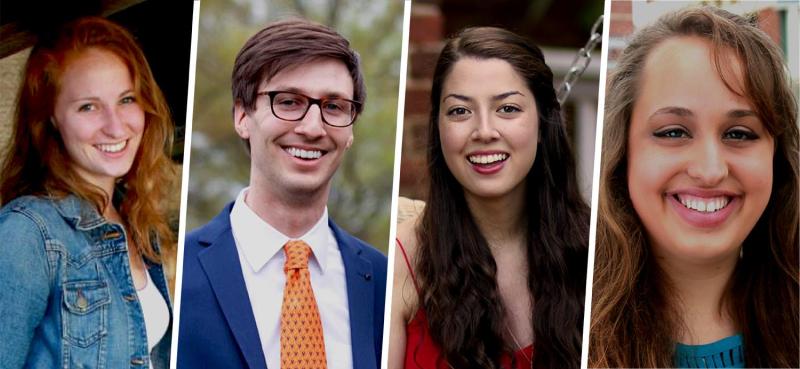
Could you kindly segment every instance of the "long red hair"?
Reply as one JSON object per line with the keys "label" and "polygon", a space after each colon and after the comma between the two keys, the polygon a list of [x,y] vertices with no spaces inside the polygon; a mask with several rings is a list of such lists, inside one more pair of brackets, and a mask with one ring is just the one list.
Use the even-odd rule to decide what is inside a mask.
{"label": "long red hair", "polygon": [[122,27],[103,18],[85,17],[66,24],[53,37],[42,37],[34,47],[27,62],[16,108],[12,138],[2,169],[3,176],[0,180],[0,203],[6,203],[18,197],[26,195],[61,197],[71,194],[92,203],[100,213],[112,200],[112,195],[84,180],[73,170],[73,163],[66,151],[61,136],[51,121],[57,96],[60,90],[61,75],[70,61],[90,48],[98,48],[115,54],[127,65],[132,80],[137,101],[145,112],[145,126],[141,143],[130,171],[116,185],[124,194],[117,207],[126,224],[129,235],[141,255],[154,262],[160,262],[161,258],[155,244],[155,236],[164,244],[172,244],[173,236],[162,208],[170,182],[175,177],[168,154],[171,150],[173,125],[165,98],[156,83],[143,53],[130,33]]}

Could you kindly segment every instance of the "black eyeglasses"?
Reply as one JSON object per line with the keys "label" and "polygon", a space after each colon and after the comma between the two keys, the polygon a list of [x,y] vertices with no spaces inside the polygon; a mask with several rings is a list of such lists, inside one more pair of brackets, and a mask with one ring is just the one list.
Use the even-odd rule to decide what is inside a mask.
{"label": "black eyeglasses", "polygon": [[357,115],[357,112],[361,105],[360,102],[342,98],[326,98],[318,99],[294,92],[282,91],[266,91],[257,93],[258,96],[267,95],[270,99],[270,105],[273,115],[280,119],[288,121],[298,121],[304,118],[310,108],[311,105],[318,105],[320,109],[322,121],[326,124],[337,127],[346,127],[354,123]]}

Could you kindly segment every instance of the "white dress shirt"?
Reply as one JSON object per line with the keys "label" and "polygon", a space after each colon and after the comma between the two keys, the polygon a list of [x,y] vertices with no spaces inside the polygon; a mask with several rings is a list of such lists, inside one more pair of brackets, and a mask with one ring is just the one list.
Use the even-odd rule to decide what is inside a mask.
{"label": "white dress shirt", "polygon": [[[285,283],[284,264],[286,259],[283,247],[290,239],[258,216],[244,201],[248,189],[244,188],[238,195],[230,215],[231,225],[245,282],[266,361],[268,369],[280,369],[280,319]],[[313,251],[308,265],[311,278],[311,284],[318,306],[322,323],[328,369],[352,369],[352,359],[349,310],[344,264],[335,238],[328,224],[327,207],[322,216],[308,232],[298,239],[306,242]]]}

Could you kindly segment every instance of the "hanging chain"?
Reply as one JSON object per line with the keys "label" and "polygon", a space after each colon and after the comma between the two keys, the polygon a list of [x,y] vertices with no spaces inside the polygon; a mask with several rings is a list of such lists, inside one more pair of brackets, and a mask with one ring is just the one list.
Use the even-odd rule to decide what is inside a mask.
{"label": "hanging chain", "polygon": [[600,15],[592,27],[590,37],[585,46],[580,49],[574,59],[568,72],[565,77],[557,93],[557,101],[561,104],[566,100],[577,81],[585,71],[591,60],[591,53],[594,49],[602,40],[602,31],[603,15]]}

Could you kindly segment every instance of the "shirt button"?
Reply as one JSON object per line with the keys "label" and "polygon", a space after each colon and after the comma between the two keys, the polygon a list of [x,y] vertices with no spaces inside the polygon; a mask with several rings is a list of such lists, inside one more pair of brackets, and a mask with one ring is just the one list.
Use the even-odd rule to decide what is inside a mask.
{"label": "shirt button", "polygon": [[144,365],[144,360],[140,358],[132,358],[130,362],[131,362],[131,365]]}

